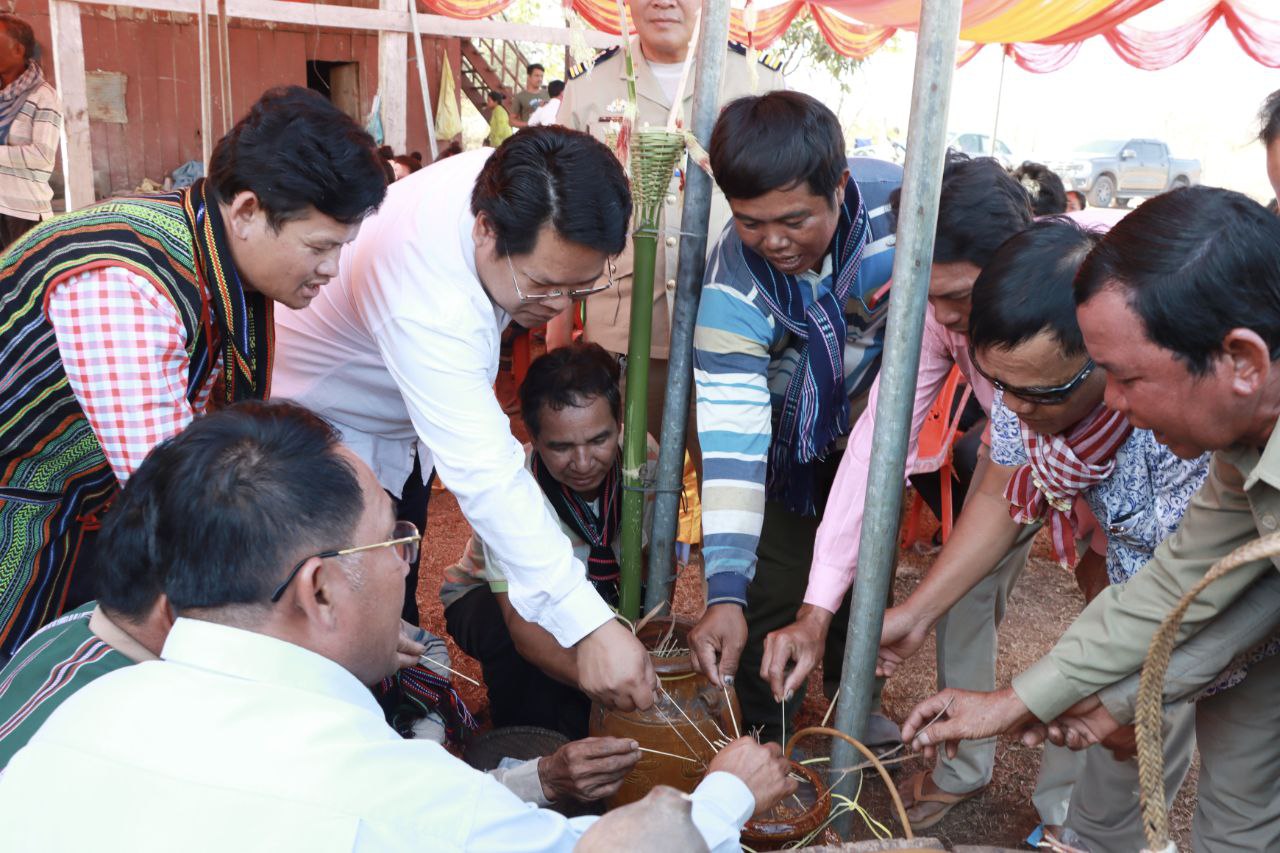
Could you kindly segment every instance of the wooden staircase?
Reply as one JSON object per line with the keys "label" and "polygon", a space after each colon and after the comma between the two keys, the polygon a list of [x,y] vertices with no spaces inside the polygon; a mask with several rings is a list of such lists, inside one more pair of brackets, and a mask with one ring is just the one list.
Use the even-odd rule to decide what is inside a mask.
{"label": "wooden staircase", "polygon": [[478,110],[487,112],[487,93],[491,90],[500,90],[512,97],[523,88],[528,60],[513,42],[491,39],[461,39],[461,51],[462,63],[460,84],[462,91]]}

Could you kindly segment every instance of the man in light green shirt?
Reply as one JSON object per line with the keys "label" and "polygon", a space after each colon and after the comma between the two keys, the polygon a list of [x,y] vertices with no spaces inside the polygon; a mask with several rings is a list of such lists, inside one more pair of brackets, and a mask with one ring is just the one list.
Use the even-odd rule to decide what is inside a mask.
{"label": "man in light green shirt", "polygon": [[[1122,683],[1142,666],[1151,638],[1166,615],[1213,564],[1239,546],[1280,530],[1280,247],[1280,221],[1248,198],[1225,190],[1197,186],[1156,197],[1119,223],[1085,261],[1075,282],[1079,322],[1091,357],[1107,373],[1106,402],[1184,458],[1215,450],[1207,481],[1191,502],[1176,533],[1158,547],[1152,560],[1125,585],[1109,587],[1090,604],[1048,655],[1015,678],[1011,687],[991,694],[945,691],[916,707],[902,731],[930,753],[940,745],[1022,729],[1065,716],[1071,745],[1086,745],[1130,721]],[[1255,657],[1241,683],[1196,703],[1196,726],[1202,761],[1194,836],[1195,850],[1280,850],[1280,701],[1280,657]],[[1202,631],[1219,645],[1209,650],[1226,660],[1249,650],[1260,634],[1226,630],[1237,600],[1258,580],[1269,581],[1280,560],[1270,559],[1246,565],[1211,584],[1188,610],[1178,642],[1203,645]],[[1280,625],[1280,610],[1255,616],[1264,634]],[[922,725],[950,703],[944,719],[921,733]]]}

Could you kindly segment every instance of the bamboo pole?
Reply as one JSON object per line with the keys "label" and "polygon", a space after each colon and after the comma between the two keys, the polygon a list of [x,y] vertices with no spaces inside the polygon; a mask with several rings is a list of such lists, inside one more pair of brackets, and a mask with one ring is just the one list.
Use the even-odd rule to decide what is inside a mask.
{"label": "bamboo pole", "polygon": [[198,40],[202,160],[205,171],[207,171],[212,150],[212,124],[211,79],[209,49],[208,8],[207,0],[200,0],[197,28]]}
{"label": "bamboo pole", "polygon": [[[894,288],[890,303],[873,442],[859,560],[837,705],[836,728],[857,739],[863,739],[869,714],[884,612],[897,544],[907,449],[933,253],[951,87],[961,15],[961,0],[923,0],[922,5],[893,274]],[[833,742],[832,765],[841,767],[853,764],[853,747],[838,738]],[[836,829],[845,838],[852,827],[852,812],[837,818]],[[850,796],[855,780],[847,777],[833,787],[833,793]]]}
{"label": "bamboo pole", "polygon": [[[688,168],[682,210],[676,290],[671,325],[667,386],[664,402],[646,592],[646,609],[650,610],[669,598],[673,574],[675,535],[678,521],[692,381],[692,345],[705,265],[713,179],[700,168]],[[729,4],[714,0],[703,0],[690,130],[706,149],[717,114],[729,28]]]}
{"label": "bamboo pole", "polygon": [[645,130],[634,133],[630,144],[631,180],[634,210],[633,256],[634,260],[626,380],[624,423],[621,573],[619,609],[623,616],[633,622],[639,617],[643,553],[643,524],[645,493],[651,486],[641,476],[647,456],[647,401],[652,332],[652,308],[658,233],[664,200],[676,163],[684,150],[683,135],[662,130]]}
{"label": "bamboo pole", "polygon": [[434,124],[434,118],[422,46],[422,36],[420,31],[417,7],[417,0],[409,0],[409,14],[413,34],[412,38],[414,45],[418,75],[424,108],[424,114],[431,156],[433,162],[439,157],[439,153]]}

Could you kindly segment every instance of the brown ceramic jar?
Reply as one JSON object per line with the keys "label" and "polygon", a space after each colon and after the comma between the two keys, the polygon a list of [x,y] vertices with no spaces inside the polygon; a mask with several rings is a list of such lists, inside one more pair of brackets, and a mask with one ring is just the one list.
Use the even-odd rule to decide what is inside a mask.
{"label": "brown ceramic jar", "polygon": [[657,785],[665,785],[690,793],[705,775],[707,765],[725,738],[733,739],[742,716],[731,687],[727,692],[732,712],[724,690],[694,671],[688,650],[687,636],[694,623],[677,618],[673,627],[670,618],[654,618],[636,635],[651,650],[675,647],[677,654],[653,655],[654,667],[661,685],[655,705],[648,710],[628,712],[606,710],[597,703],[592,705],[589,728],[591,735],[634,739],[642,747],[681,757],[677,758],[645,752],[618,792],[607,801],[607,807],[614,808],[639,800]]}

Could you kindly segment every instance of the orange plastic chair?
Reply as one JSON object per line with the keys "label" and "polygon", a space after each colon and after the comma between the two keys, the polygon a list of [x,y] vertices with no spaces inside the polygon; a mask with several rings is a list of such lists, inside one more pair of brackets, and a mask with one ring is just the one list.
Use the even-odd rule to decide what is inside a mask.
{"label": "orange plastic chair", "polygon": [[[957,365],[953,367],[920,430],[916,463],[911,473],[916,474],[936,471],[940,472],[942,515],[940,520],[942,543],[946,542],[950,536],[953,516],[951,483],[954,478],[953,447],[957,438],[959,420],[972,391]],[[925,505],[923,497],[917,493],[912,501],[901,543],[903,548],[909,548],[920,540],[919,529],[920,517]]]}

